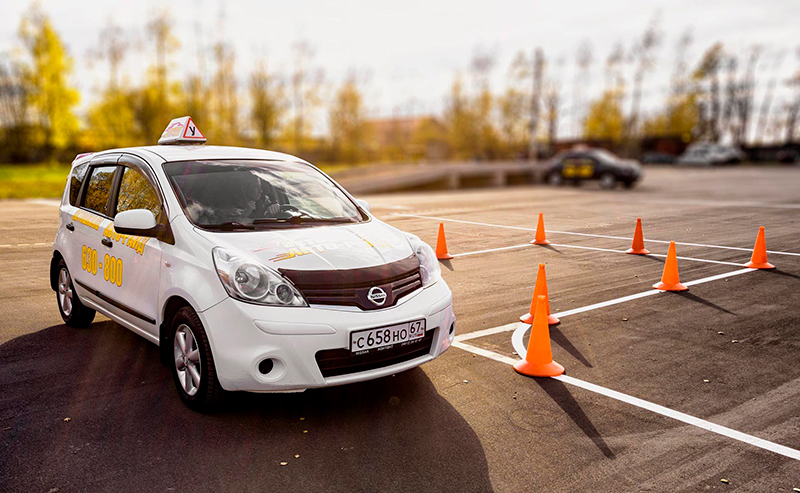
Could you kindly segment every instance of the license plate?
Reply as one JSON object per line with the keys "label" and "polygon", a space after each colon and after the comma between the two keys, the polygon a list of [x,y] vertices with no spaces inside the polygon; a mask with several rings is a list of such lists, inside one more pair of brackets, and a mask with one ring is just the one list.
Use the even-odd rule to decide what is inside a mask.
{"label": "license plate", "polygon": [[352,353],[363,354],[372,350],[380,350],[387,349],[396,345],[402,345],[410,343],[423,338],[425,335],[425,319],[405,323],[376,329],[363,330],[351,333],[350,347]]}

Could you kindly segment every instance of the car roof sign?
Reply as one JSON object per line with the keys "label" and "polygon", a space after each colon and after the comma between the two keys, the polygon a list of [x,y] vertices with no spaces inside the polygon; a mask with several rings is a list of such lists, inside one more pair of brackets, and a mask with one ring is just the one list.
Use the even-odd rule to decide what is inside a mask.
{"label": "car roof sign", "polygon": [[171,120],[158,141],[158,145],[181,144],[201,144],[206,142],[206,138],[195,125],[190,116],[185,116]]}

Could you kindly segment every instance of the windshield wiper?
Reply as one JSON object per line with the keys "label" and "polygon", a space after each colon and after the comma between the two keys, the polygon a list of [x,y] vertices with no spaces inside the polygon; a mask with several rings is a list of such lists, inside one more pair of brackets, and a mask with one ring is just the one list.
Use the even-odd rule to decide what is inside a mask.
{"label": "windshield wiper", "polygon": [[239,229],[252,230],[256,229],[254,225],[248,224],[244,224],[234,221],[229,221],[218,224],[210,225],[203,225],[209,228],[219,229],[225,231],[230,231]]}
{"label": "windshield wiper", "polygon": [[350,219],[344,218],[319,218],[311,216],[299,215],[294,215],[288,218],[262,218],[253,220],[253,224],[284,224],[289,223],[289,224],[312,223],[345,223],[354,222]]}

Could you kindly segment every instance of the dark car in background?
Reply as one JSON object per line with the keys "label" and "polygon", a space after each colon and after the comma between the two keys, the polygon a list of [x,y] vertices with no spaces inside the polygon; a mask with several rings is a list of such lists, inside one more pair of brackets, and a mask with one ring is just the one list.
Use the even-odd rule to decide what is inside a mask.
{"label": "dark car in background", "polygon": [[553,157],[548,164],[545,177],[550,185],[557,186],[567,183],[578,185],[585,181],[594,180],[599,181],[602,189],[613,189],[620,183],[626,188],[632,188],[642,176],[641,165],[636,161],[621,158],[604,149],[583,147],[579,147],[560,152]]}

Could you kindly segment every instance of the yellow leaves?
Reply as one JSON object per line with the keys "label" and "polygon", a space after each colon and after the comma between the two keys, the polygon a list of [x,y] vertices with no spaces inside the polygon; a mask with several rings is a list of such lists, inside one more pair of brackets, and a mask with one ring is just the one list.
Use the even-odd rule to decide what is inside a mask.
{"label": "yellow leaves", "polygon": [[617,90],[610,89],[605,91],[601,97],[590,104],[588,114],[584,122],[584,137],[588,139],[603,140],[610,140],[616,142],[621,141],[624,135],[625,123],[621,107],[620,94]]}
{"label": "yellow leaves", "polygon": [[28,93],[28,102],[32,109],[35,120],[43,127],[38,136],[39,145],[45,145],[54,149],[60,149],[66,147],[78,132],[78,121],[73,110],[79,100],[79,92],[70,85],[68,80],[72,71],[73,61],[48,17],[34,4],[23,17],[19,29],[19,36],[27,51],[29,63],[24,65],[22,71],[22,79]]}

